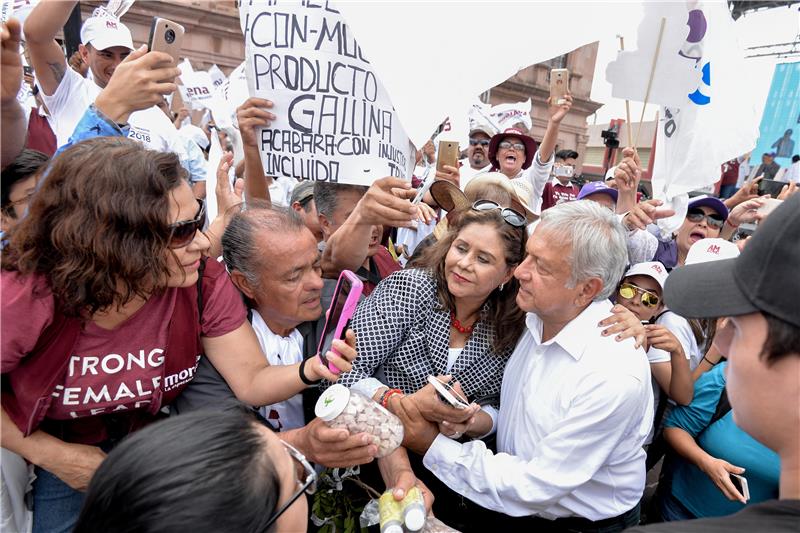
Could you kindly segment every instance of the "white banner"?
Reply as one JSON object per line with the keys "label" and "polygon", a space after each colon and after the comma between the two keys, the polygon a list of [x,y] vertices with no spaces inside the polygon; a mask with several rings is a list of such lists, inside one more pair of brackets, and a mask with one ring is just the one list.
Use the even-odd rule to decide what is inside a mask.
{"label": "white banner", "polygon": [[664,233],[674,232],[683,221],[688,203],[686,193],[713,185],[719,178],[721,164],[751,150],[755,144],[758,134],[758,119],[754,104],[756,98],[749,90],[749,84],[740,83],[747,70],[742,50],[735,36],[732,19],[724,2],[684,2],[684,18],[690,26],[685,43],[679,52],[682,56],[691,58],[702,77],[695,86],[680,94],[680,105],[676,107],[662,107],[659,116],[656,150],[652,182],[654,197],[672,203],[676,216],[658,222]]}
{"label": "white banner", "polygon": [[246,70],[250,95],[271,100],[277,120],[260,132],[259,139],[265,174],[273,176],[364,185],[371,185],[374,180],[390,175],[410,179],[413,168],[413,147],[397,117],[387,93],[338,10],[329,2],[312,2],[242,3],[240,13],[246,47]]}
{"label": "white banner", "polygon": [[[488,2],[460,2],[429,0],[416,9],[401,1],[361,2],[345,2],[338,6],[390,95],[405,129],[414,143],[421,147],[444,117],[455,118],[466,114],[480,94],[504,81],[527,66],[553,58],[600,39],[609,34],[613,37],[614,29],[599,21],[614,21],[614,28],[624,28],[626,24],[633,24],[630,5],[624,3],[543,1],[510,3],[501,9]],[[515,21],[534,21],[534,31],[508,30]],[[425,75],[415,75],[422,67]]]}
{"label": "white banner", "polygon": [[[529,98],[527,101],[495,105],[488,109],[488,116],[491,120],[491,124],[500,131],[522,124],[524,131],[529,131],[532,127],[532,119],[530,114],[532,109],[532,102]],[[477,123],[486,123],[485,118],[476,110],[473,115],[477,115]]]}

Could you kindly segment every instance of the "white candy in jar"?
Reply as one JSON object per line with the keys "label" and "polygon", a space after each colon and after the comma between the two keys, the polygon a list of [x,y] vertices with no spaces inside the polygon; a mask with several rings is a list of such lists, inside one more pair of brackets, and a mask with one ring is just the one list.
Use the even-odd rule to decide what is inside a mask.
{"label": "white candy in jar", "polygon": [[378,449],[377,457],[383,457],[391,453],[401,445],[404,433],[402,423],[400,419],[373,400],[340,384],[334,384],[323,393],[318,400],[315,407],[315,414],[333,428],[345,428],[352,434],[364,432],[371,434]]}

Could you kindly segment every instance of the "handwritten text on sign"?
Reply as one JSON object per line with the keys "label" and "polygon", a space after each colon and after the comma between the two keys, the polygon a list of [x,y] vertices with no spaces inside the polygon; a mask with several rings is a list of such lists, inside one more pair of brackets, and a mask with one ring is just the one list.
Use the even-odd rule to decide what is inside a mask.
{"label": "handwritten text on sign", "polygon": [[291,177],[297,179],[369,185],[376,179],[389,175],[410,178],[413,161],[410,156],[412,147],[397,117],[387,94],[338,11],[328,2],[243,1],[239,8],[247,50],[246,69],[250,95],[273,101],[272,111],[278,118],[260,133],[262,159],[266,175]]}

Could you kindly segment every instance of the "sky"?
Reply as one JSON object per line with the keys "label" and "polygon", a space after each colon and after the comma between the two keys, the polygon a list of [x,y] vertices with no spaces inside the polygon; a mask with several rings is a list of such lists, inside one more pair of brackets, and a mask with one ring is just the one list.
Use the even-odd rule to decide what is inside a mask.
{"label": "sky", "polygon": [[[796,4],[789,8],[775,8],[747,14],[735,21],[735,26],[742,48],[778,43],[793,42],[800,33],[800,4]],[[611,97],[611,85],[606,81],[605,72],[607,64],[615,59],[619,48],[619,41],[616,37],[615,32],[609,31],[607,37],[600,41],[591,95],[591,100],[605,104],[597,111],[596,124],[604,124],[615,118],[625,118],[625,109],[624,100],[619,100]],[[800,56],[779,59],[772,57],[746,59],[748,70],[742,77],[742,83],[751,83],[757,99],[758,111],[760,115],[768,93],[774,67],[778,63],[800,61]],[[613,25],[624,38],[626,50],[635,48],[638,24],[642,14],[642,5],[631,4],[630,19]],[[642,104],[638,102],[631,102],[631,122],[637,122],[642,113]],[[653,120],[658,106],[648,105],[643,120]],[[745,55],[757,53],[766,53],[768,48],[751,52],[745,51]],[[594,123],[596,117],[590,116],[587,120],[589,124]]]}

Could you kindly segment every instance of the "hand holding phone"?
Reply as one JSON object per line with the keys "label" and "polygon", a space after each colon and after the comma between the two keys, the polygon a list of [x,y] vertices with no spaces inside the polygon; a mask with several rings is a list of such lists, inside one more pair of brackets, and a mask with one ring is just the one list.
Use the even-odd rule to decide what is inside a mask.
{"label": "hand holding phone", "polygon": [[327,359],[326,354],[330,351],[339,355],[333,347],[334,339],[344,340],[351,318],[355,311],[361,294],[363,290],[363,283],[352,271],[344,270],[340,275],[330,307],[326,314],[326,320],[318,349],[318,356],[322,363],[334,374],[339,374],[340,370]]}
{"label": "hand holding phone", "polygon": [[569,90],[569,70],[561,68],[562,69],[551,69],[550,76],[550,105],[561,105],[566,103],[565,96]]}
{"label": "hand holding phone", "polygon": [[730,473],[730,479],[732,483],[736,489],[744,498],[745,502],[749,501],[750,497],[749,488],[747,480],[744,476],[736,474]]}
{"label": "hand holding phone", "polygon": [[453,388],[449,383],[443,382],[435,376],[428,376],[428,382],[436,389],[439,399],[457,409],[468,409],[470,406],[466,398],[465,398],[453,389]]}
{"label": "hand holding phone", "polygon": [[148,42],[148,51],[155,51],[164,52],[172,56],[176,66],[178,64],[182,45],[182,41],[185,31],[181,25],[167,19],[154,16],[151,26],[150,34]]}

